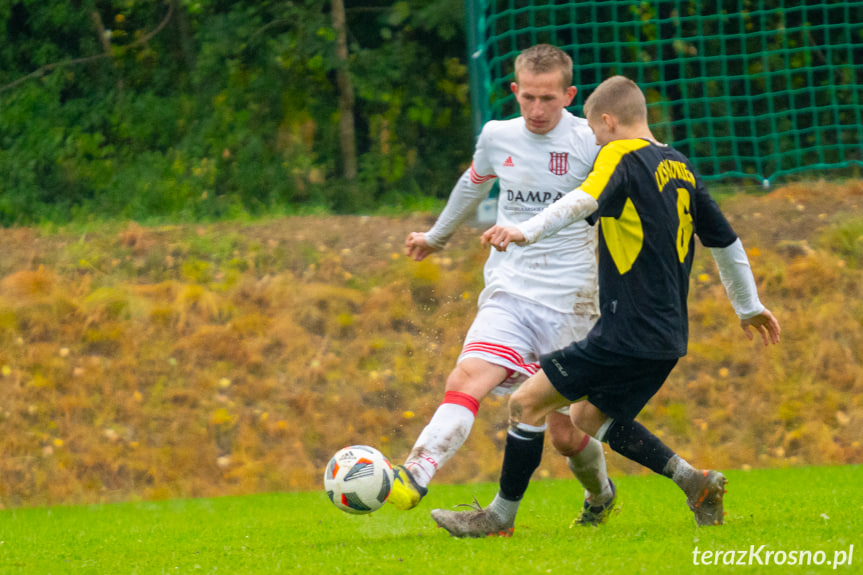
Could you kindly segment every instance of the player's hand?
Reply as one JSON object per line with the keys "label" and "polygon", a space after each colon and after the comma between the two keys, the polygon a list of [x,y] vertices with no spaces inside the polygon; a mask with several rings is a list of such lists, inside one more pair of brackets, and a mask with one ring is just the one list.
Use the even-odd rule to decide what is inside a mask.
{"label": "player's hand", "polygon": [[778,321],[766,307],[763,312],[753,317],[741,320],[741,326],[748,338],[752,340],[754,336],[753,332],[748,328],[752,327],[761,334],[764,345],[775,344],[779,343],[781,329]]}
{"label": "player's hand", "polygon": [[416,261],[421,261],[429,255],[440,250],[440,248],[429,245],[425,237],[425,233],[413,232],[407,236],[405,243],[406,249],[406,255]]}
{"label": "player's hand", "polygon": [[522,233],[517,227],[511,226],[507,226],[495,225],[484,232],[481,237],[481,242],[483,246],[491,245],[499,251],[506,251],[508,244],[513,243],[520,245],[526,243],[526,239]]}

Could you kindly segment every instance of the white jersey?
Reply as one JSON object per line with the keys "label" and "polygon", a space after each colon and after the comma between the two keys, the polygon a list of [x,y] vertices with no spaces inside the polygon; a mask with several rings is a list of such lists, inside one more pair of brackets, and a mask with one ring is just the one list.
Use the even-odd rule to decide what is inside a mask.
{"label": "white jersey", "polygon": [[[587,121],[564,110],[561,120],[554,129],[543,135],[534,134],[527,129],[523,118],[488,122],[483,128],[478,140],[471,167],[461,177],[452,192],[445,208],[425,239],[432,245],[441,247],[460,224],[473,214],[497,178],[500,190],[497,212],[497,225],[514,226],[526,221],[580,185],[589,173],[599,149]],[[510,245],[504,253],[492,248],[484,269],[485,287],[479,298],[480,305],[496,292],[501,291],[531,300],[565,313],[598,314],[595,243],[595,229],[583,221],[579,221],[536,243],[524,246]]]}

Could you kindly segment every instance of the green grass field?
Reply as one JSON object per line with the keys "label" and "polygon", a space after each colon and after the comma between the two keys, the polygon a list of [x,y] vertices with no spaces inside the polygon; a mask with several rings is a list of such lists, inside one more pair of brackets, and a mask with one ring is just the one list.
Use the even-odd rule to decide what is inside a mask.
{"label": "green grass field", "polygon": [[[103,574],[222,573],[236,574],[305,573],[696,573],[736,572],[745,573],[863,573],[863,466],[729,471],[726,526],[697,529],[680,491],[667,479],[657,476],[617,476],[621,510],[602,528],[569,527],[581,505],[581,492],[573,480],[534,481],[522,505],[512,539],[454,540],[430,520],[429,510],[477,499],[488,503],[497,489],[495,484],[436,485],[418,509],[402,513],[389,506],[369,516],[349,516],[331,505],[322,491],[144,503],[7,510],[0,513],[0,574]],[[722,564],[732,559],[747,566]]]}

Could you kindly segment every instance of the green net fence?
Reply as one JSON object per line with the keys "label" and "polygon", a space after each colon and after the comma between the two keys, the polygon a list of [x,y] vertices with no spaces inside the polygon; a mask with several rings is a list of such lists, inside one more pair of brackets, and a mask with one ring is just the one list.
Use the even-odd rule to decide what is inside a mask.
{"label": "green net fence", "polygon": [[562,1],[468,0],[468,21],[475,130],[488,120],[512,117],[519,112],[510,90],[513,60],[521,50],[535,43],[549,43],[564,49],[574,60],[574,84],[580,89],[571,111],[581,115],[581,104],[597,84],[610,75],[620,74],[635,80],[645,91],[654,135],[690,156],[704,179],[753,178],[765,183],[805,170],[846,169],[849,175],[857,175],[863,156],[863,2],[741,0],[710,2],[682,1]]}

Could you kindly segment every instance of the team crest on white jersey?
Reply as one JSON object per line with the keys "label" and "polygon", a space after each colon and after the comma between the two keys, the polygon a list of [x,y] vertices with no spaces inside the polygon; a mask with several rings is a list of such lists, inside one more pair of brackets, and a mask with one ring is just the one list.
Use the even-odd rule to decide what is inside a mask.
{"label": "team crest on white jersey", "polygon": [[556,175],[565,175],[568,171],[568,152],[550,152],[550,158],[549,167],[550,171]]}

